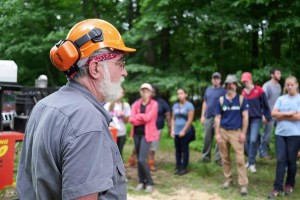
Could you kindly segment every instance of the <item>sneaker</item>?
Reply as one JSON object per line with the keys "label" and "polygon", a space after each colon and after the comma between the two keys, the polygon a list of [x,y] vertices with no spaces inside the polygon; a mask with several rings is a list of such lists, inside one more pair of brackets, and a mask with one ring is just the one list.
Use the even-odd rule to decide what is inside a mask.
{"label": "sneaker", "polygon": [[250,165],[248,169],[251,173],[256,173],[256,169],[255,165]]}
{"label": "sneaker", "polygon": [[153,186],[151,185],[147,185],[145,191],[146,192],[151,193],[153,190]]}
{"label": "sneaker", "polygon": [[144,184],[142,183],[140,183],[136,186],[135,191],[139,191],[143,190],[144,186]]}
{"label": "sneaker", "polygon": [[248,194],[248,190],[246,186],[242,186],[240,192],[241,196],[246,196]]}
{"label": "sneaker", "polygon": [[185,169],[181,169],[178,174],[180,176],[187,174],[187,170]]}
{"label": "sneaker", "polygon": [[291,195],[293,192],[293,187],[289,185],[286,185],[284,188],[284,194],[287,195]]}
{"label": "sneaker", "polygon": [[222,166],[222,160],[216,160],[215,162],[218,166]]}
{"label": "sneaker", "polygon": [[245,165],[245,167],[247,170],[249,166],[249,162],[248,161]]}
{"label": "sneaker", "polygon": [[180,171],[180,169],[176,169],[174,173],[174,175],[178,175]]}
{"label": "sneaker", "polygon": [[280,196],[280,191],[274,190],[268,195],[268,199],[273,199],[279,196]]}
{"label": "sneaker", "polygon": [[221,187],[223,189],[227,189],[232,186],[232,182],[227,181],[225,182],[224,183]]}
{"label": "sneaker", "polygon": [[204,158],[201,158],[200,162],[204,163],[208,163],[212,160],[211,159],[207,157],[202,157]]}
{"label": "sneaker", "polygon": [[268,160],[272,160],[274,158],[272,156],[268,155],[267,155],[263,157],[263,159]]}

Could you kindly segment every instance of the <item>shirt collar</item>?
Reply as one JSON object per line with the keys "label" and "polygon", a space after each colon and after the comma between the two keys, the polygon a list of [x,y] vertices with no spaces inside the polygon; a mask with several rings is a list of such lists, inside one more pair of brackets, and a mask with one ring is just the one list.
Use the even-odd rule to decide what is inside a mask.
{"label": "shirt collar", "polygon": [[67,84],[66,85],[80,92],[94,107],[102,113],[105,118],[106,122],[107,120],[108,125],[112,119],[111,115],[108,111],[107,112],[103,106],[104,104],[98,101],[94,95],[92,95],[92,94],[89,90],[79,83],[73,80],[69,80]]}

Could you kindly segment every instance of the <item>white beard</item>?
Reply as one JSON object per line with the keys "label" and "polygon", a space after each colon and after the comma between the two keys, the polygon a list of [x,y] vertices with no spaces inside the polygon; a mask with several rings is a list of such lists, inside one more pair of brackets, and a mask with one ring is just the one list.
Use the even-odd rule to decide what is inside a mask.
{"label": "white beard", "polygon": [[121,77],[119,81],[115,83],[111,82],[109,70],[107,65],[105,65],[103,66],[104,72],[104,79],[99,83],[98,90],[102,95],[104,98],[105,102],[109,102],[114,101],[120,97],[121,95],[122,90],[121,89],[121,83],[126,79],[123,77]]}

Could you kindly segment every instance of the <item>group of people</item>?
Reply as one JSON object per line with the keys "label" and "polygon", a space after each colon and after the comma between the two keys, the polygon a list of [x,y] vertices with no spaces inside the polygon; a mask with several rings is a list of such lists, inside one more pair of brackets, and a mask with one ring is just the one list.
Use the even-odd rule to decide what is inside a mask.
{"label": "group of people", "polygon": [[[247,169],[252,173],[256,173],[256,159],[257,155],[266,159],[271,159],[270,148],[270,144],[273,128],[276,121],[275,138],[275,145],[277,161],[275,178],[273,191],[267,196],[270,200],[282,194],[291,195],[295,185],[295,180],[297,168],[297,156],[300,149],[300,117],[299,113],[300,105],[300,96],[298,93],[298,81],[293,75],[286,78],[284,86],[285,93],[282,96],[282,89],[279,82],[281,78],[281,73],[279,69],[274,68],[270,72],[271,79],[261,87],[253,83],[252,76],[249,72],[242,73],[240,82],[244,85],[240,95],[237,91],[240,85],[236,76],[229,74],[225,80],[223,90],[221,84],[221,74],[217,72],[212,75],[212,82],[213,86],[207,89],[205,93],[202,108],[201,122],[204,126],[205,134],[204,146],[201,161],[205,162],[209,162],[211,158],[212,141],[214,133],[217,143],[215,157],[216,164],[222,164],[225,181],[221,188],[226,189],[232,186],[233,179],[231,170],[230,147],[232,147],[234,151],[238,175],[238,183],[241,188],[240,193],[243,196],[248,194],[248,184]],[[261,138],[259,132],[262,123],[263,125],[263,132]],[[245,164],[245,154],[249,158]],[[287,173],[285,184],[284,181],[285,173]]]}
{"label": "group of people", "polygon": [[[56,92],[39,101],[33,109],[27,122],[17,175],[17,191],[19,198],[25,200],[46,199],[127,199],[127,183],[122,153],[126,138],[126,122],[132,123],[131,137],[133,137],[135,146],[133,152],[137,159],[139,180],[136,190],[153,191],[153,181],[150,169],[155,170],[154,155],[158,148],[165,117],[167,120],[170,135],[174,138],[176,163],[175,175],[183,175],[187,173],[189,158],[189,143],[195,139],[195,130],[192,124],[195,110],[194,106],[188,99],[187,91],[181,88],[176,91],[178,100],[171,108],[157,96],[158,90],[146,82],[140,88],[141,98],[135,101],[131,106],[123,100],[125,89],[120,86],[127,75],[125,64],[125,54],[136,51],[132,48],[126,47],[119,32],[112,24],[100,19],[87,19],[74,25],[65,39],[55,44],[50,52],[50,59],[54,66],[66,75],[68,82]],[[287,196],[292,193],[295,183],[297,153],[300,147],[300,98],[297,79],[291,76],[285,79],[285,94],[281,97],[281,88],[279,82],[281,75],[278,69],[271,71],[272,79],[262,87],[253,84],[251,73],[245,72],[240,79],[243,84],[242,96],[238,94],[239,81],[235,75],[227,75],[223,88],[221,84],[221,74],[217,72],[212,75],[213,87],[207,89],[204,96],[201,119],[205,132],[204,146],[201,161],[210,162],[214,133],[217,142],[215,162],[223,167],[225,183],[221,186],[225,189],[232,186],[233,179],[231,171],[230,146],[233,146],[238,172],[238,182],[241,187],[241,195],[247,195],[248,180],[247,171],[256,172],[256,156],[259,150],[259,155],[267,158],[273,125],[276,120],[275,142],[277,159],[276,176],[273,190],[268,197],[273,198],[284,192]],[[117,129],[117,143],[115,142],[109,129],[109,124]],[[259,129],[261,122],[264,122],[264,133],[259,141]],[[285,172],[288,174],[284,185],[283,181]],[[248,163],[244,158],[245,153],[248,157]]]}
{"label": "group of people", "polygon": [[151,192],[153,189],[153,180],[150,172],[157,170],[154,160],[154,156],[159,147],[161,136],[165,121],[167,121],[169,133],[174,138],[176,150],[176,169],[175,174],[179,175],[183,175],[187,173],[188,162],[189,158],[189,143],[195,139],[195,131],[192,125],[195,110],[193,104],[187,100],[187,92],[183,89],[178,89],[177,92],[178,102],[173,105],[172,112],[172,117],[170,107],[166,101],[159,97],[159,92],[158,88],[148,83],[143,83],[140,87],[140,98],[132,104],[131,109],[128,103],[123,101],[124,93],[124,88],[121,96],[115,101],[106,103],[104,107],[110,112],[113,117],[110,125],[118,129],[117,144],[122,157],[122,155],[126,134],[125,123],[128,122],[132,124],[130,136],[134,141],[134,147],[132,151],[132,154],[129,159],[129,164],[134,166],[137,162],[138,168],[138,174],[139,182],[136,188],[137,192],[145,189],[146,192]]}

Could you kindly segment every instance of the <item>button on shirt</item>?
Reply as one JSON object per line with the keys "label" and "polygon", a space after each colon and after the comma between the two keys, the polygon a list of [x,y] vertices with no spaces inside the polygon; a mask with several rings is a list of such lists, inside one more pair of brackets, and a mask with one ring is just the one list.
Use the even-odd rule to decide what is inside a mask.
{"label": "button on shirt", "polygon": [[19,166],[17,180],[17,191],[20,199],[25,200],[30,200],[41,199],[45,200],[68,199],[74,199],[91,194],[98,193],[98,199],[105,200],[117,199],[121,200],[126,199],[126,188],[125,169],[117,147],[108,128],[108,124],[111,119],[110,115],[101,105],[99,101],[85,88],[81,85],[71,80],[67,85],[63,87],[58,91],[38,102],[34,108],[28,121],[25,133]]}

